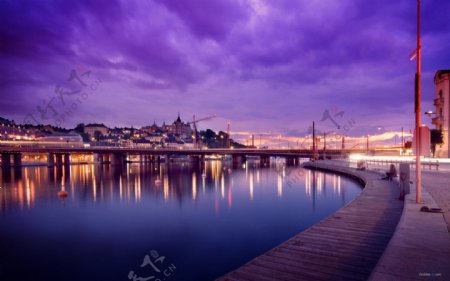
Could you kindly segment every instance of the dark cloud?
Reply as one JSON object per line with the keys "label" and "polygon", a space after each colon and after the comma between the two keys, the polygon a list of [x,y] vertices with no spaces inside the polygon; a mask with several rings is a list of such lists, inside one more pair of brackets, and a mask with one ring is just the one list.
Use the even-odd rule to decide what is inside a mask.
{"label": "dark cloud", "polygon": [[[138,125],[173,117],[177,111],[191,115],[206,116],[216,112],[224,120],[232,120],[235,128],[242,131],[255,130],[283,131],[292,136],[302,131],[327,108],[331,106],[346,108],[346,114],[359,120],[359,124],[391,122],[398,126],[412,126],[413,122],[411,112],[415,63],[408,60],[409,53],[415,48],[416,16],[416,2],[407,0],[304,1],[292,0],[268,1],[213,0],[191,1],[172,0],[138,1],[5,1],[0,2],[0,112],[8,117],[18,119],[32,110],[43,100],[52,98],[55,85],[65,83],[70,70],[82,64],[105,82],[90,102],[81,105],[78,114],[65,122],[68,126],[87,118],[106,122]],[[450,68],[450,24],[446,13],[450,8],[448,1],[423,1],[422,30],[423,36],[424,104],[429,105],[434,97],[432,78],[438,68]],[[221,129],[225,125],[217,123]]]}
{"label": "dark cloud", "polygon": [[249,11],[249,7],[241,3],[243,1],[229,0],[218,0],[214,1],[206,0],[191,1],[175,0],[160,0],[159,2],[165,6],[185,22],[193,34],[201,39],[210,38],[219,41],[224,40],[236,24],[246,19]]}

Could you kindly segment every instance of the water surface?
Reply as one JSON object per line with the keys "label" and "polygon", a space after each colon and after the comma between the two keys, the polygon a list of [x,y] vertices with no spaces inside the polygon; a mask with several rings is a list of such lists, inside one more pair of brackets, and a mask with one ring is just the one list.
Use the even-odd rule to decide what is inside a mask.
{"label": "water surface", "polygon": [[[210,161],[203,167],[187,163],[173,163],[162,166],[130,164],[121,168],[108,165],[75,165],[63,168],[29,167],[1,172],[0,184],[0,280],[211,280],[245,263],[333,213],[357,196],[361,189],[356,182],[341,176],[273,163],[271,167],[260,168],[258,163],[249,161],[241,167],[233,169],[228,162]],[[61,190],[66,191],[68,196],[64,199],[57,196]]]}

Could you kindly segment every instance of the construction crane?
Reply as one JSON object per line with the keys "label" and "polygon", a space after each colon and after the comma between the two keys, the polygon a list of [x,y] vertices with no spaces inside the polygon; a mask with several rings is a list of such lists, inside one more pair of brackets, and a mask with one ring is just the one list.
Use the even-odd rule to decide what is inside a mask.
{"label": "construction crane", "polygon": [[192,124],[194,128],[194,138],[193,142],[194,144],[194,148],[198,148],[199,140],[198,142],[199,135],[198,137],[197,123],[203,121],[211,119],[216,117],[217,116],[215,113],[214,115],[198,119],[197,120],[194,114],[193,116],[193,120],[192,122],[188,122],[189,125]]}

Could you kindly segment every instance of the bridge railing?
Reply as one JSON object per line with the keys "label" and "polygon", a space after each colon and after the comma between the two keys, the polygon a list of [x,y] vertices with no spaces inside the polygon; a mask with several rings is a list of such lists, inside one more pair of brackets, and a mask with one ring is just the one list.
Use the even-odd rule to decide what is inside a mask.
{"label": "bridge railing", "polygon": [[[408,159],[399,159],[393,160],[395,159],[365,159],[361,161],[363,161],[368,164],[369,164],[382,167],[387,166],[387,168],[390,164],[394,164],[397,166],[402,163],[409,164],[411,168],[414,168],[416,164],[415,161]],[[434,160],[431,159],[427,161],[421,161],[421,167],[425,169],[427,166],[429,170],[436,169],[434,170],[439,170],[439,168],[442,164],[438,159]],[[350,160],[350,161],[353,165],[362,160]]]}

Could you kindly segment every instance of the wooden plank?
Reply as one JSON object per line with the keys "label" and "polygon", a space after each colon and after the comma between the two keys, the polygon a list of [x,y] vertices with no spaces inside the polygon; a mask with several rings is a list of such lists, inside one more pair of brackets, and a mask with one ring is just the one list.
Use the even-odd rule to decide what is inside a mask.
{"label": "wooden plank", "polygon": [[380,251],[376,252],[372,251],[366,251],[360,248],[351,248],[348,246],[343,245],[342,247],[338,247],[334,245],[315,244],[308,247],[300,247],[293,245],[284,245],[281,247],[288,249],[297,251],[301,253],[304,252],[310,252],[314,253],[317,251],[321,251],[321,254],[325,256],[330,254],[337,253],[343,255],[351,256],[352,255],[356,257],[368,259],[373,259],[373,257],[377,257],[380,253]]}
{"label": "wooden plank", "polygon": [[350,265],[346,263],[340,258],[333,258],[329,256],[326,257],[302,254],[299,258],[299,256],[286,255],[286,253],[281,253],[278,255],[264,255],[259,257],[257,261],[264,260],[285,265],[288,265],[292,267],[313,270],[324,273],[330,274],[336,274],[337,270],[343,271],[342,277],[348,276],[348,272],[358,275],[365,276],[372,270],[367,268],[367,263],[359,266]]}
{"label": "wooden plank", "polygon": [[340,250],[342,252],[354,252],[355,248],[361,249],[361,254],[367,255],[372,254],[370,255],[376,254],[386,246],[380,244],[375,246],[372,244],[366,244],[366,242],[355,241],[349,242],[351,241],[346,242],[341,239],[326,239],[322,237],[317,237],[321,239],[320,241],[314,241],[312,236],[311,238],[302,238],[296,242],[290,243],[286,243],[282,246],[289,247],[295,249],[319,248],[327,249],[330,251]]}
{"label": "wooden plank", "polygon": [[265,256],[261,256],[261,258],[255,261],[254,265],[258,265],[275,270],[289,273],[293,274],[298,277],[306,278],[308,277],[313,278],[316,280],[320,279],[321,280],[330,278],[330,276],[334,276],[338,278],[344,278],[347,280],[360,280],[364,278],[366,274],[360,274],[352,272],[339,272],[339,270],[326,265],[325,262],[322,266],[318,266],[314,264],[301,264],[293,262],[280,263],[279,261],[273,260]]}
{"label": "wooden plank", "polygon": [[[314,256],[322,258],[323,257],[334,257],[338,258],[345,259],[349,257],[349,253],[338,252],[336,251],[331,251],[328,249],[313,248],[297,249],[293,248],[283,247],[281,252],[285,254],[289,254],[293,257],[305,257]],[[375,255],[366,256],[360,254],[356,255],[351,255],[356,259],[355,265],[357,266],[362,262],[362,266],[367,263],[373,261]],[[274,251],[266,254],[270,255],[275,255],[279,253]]]}
{"label": "wooden plank", "polygon": [[[269,276],[275,280],[292,281],[296,281],[300,280],[298,274],[294,274],[287,272],[286,272],[279,270],[275,270],[259,265],[261,264],[249,263],[244,267],[238,270],[240,272],[244,272],[249,275],[253,276],[254,280],[259,280],[260,276]],[[304,275],[300,275],[300,277],[308,278],[307,274],[305,273]]]}
{"label": "wooden plank", "polygon": [[[237,281],[251,281],[255,280],[255,276],[251,274],[248,274],[245,270],[239,271],[237,270],[228,275],[227,277],[231,277],[233,281],[239,280]],[[264,281],[275,281],[280,280],[270,276],[266,276],[262,275],[263,276],[258,276],[259,280]]]}

